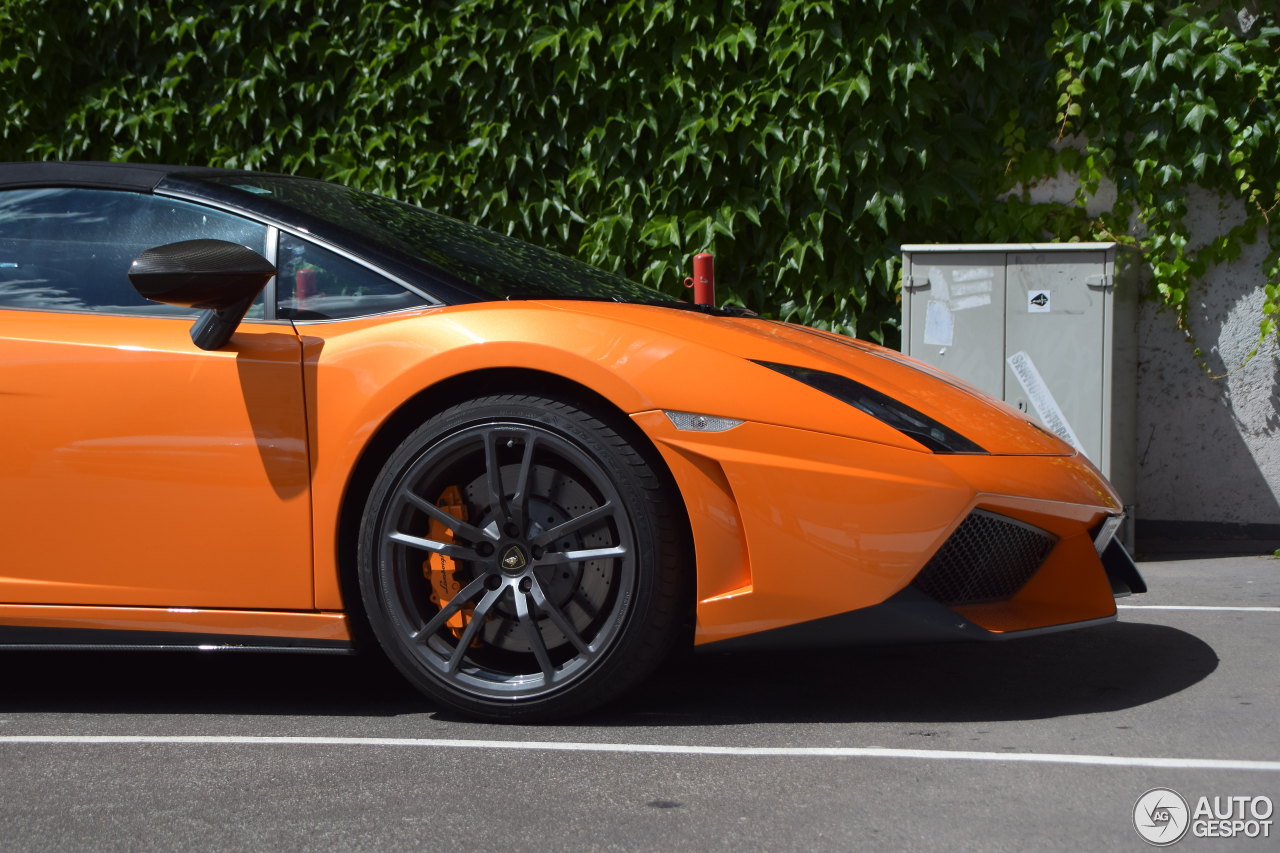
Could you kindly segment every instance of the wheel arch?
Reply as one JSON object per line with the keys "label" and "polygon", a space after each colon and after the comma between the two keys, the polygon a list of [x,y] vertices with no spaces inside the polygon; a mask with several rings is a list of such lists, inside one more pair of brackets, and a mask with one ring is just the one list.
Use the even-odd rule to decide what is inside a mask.
{"label": "wheel arch", "polygon": [[691,646],[696,598],[696,572],[692,530],[684,498],[667,463],[644,431],[611,400],[590,388],[563,376],[535,369],[494,367],[454,375],[426,387],[407,399],[386,418],[364,446],[347,479],[340,505],[336,547],[339,587],[353,642],[364,648],[377,647],[359,595],[357,569],[357,548],[361,518],[376,477],[392,454],[411,432],[432,416],[466,400],[495,394],[512,393],[544,395],[581,407],[602,420],[632,444],[686,510],[679,514],[682,545],[691,562],[684,598],[688,609],[686,632]]}

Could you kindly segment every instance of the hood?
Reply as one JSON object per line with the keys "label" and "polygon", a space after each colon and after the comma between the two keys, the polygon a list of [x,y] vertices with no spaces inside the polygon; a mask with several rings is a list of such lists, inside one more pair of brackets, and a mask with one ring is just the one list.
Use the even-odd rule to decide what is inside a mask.
{"label": "hood", "polygon": [[894,351],[854,339],[801,326],[757,318],[721,316],[649,306],[596,302],[544,303],[561,309],[638,326],[743,359],[792,365],[839,374],[885,394],[955,430],[994,455],[1075,455],[1075,449],[1029,420],[1025,414],[950,375]]}

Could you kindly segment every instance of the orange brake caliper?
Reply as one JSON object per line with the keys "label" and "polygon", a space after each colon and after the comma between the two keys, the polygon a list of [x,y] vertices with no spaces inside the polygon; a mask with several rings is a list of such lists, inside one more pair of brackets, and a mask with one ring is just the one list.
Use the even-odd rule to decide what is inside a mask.
{"label": "orange brake caliper", "polygon": [[[442,609],[461,591],[462,583],[457,579],[455,563],[452,558],[439,554],[433,554],[423,563],[423,572],[431,586],[430,600]],[[449,486],[441,494],[435,503],[440,509],[461,521],[466,521],[466,508],[457,486]],[[448,618],[446,625],[456,637],[460,638],[474,608],[472,604],[466,604]],[[453,531],[435,519],[430,519],[428,538],[443,543],[455,542]]]}

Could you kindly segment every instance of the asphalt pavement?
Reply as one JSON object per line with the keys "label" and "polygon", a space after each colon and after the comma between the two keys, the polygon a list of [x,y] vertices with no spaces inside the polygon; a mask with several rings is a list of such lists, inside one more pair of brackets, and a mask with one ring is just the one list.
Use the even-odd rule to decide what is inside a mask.
{"label": "asphalt pavement", "polygon": [[1280,559],[1231,556],[1141,563],[1152,592],[1123,600],[1118,623],[1013,642],[883,647],[787,654],[698,654],[657,678],[640,693],[572,724],[525,726],[478,725],[439,710],[387,673],[359,658],[253,654],[1,652],[0,667],[0,851],[137,850],[1146,850],[1135,826],[1135,804],[1151,789],[1168,788],[1186,805],[1179,824],[1178,801],[1158,791],[1139,812],[1150,833],[1187,832],[1173,850],[1280,850],[1280,815],[1258,816],[1280,795]]}

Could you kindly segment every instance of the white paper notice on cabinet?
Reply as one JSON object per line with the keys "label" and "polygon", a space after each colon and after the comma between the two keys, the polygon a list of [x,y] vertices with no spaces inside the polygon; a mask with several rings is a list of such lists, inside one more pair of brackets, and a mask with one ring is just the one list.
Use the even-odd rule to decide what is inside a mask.
{"label": "white paper notice on cabinet", "polygon": [[930,288],[929,299],[926,310],[924,334],[924,344],[933,346],[948,347],[952,345],[954,337],[954,321],[949,304],[950,294],[949,284],[941,269],[937,267],[929,267],[928,274]]}
{"label": "white paper notice on cabinet", "polygon": [[1024,351],[1020,351],[1008,357],[1007,361],[1018,382],[1029,399],[1040,421],[1053,433],[1082,453],[1084,449],[1062,410],[1029,355]]}
{"label": "white paper notice on cabinet", "polygon": [[946,302],[931,299],[928,303],[926,311],[924,334],[924,344],[942,347],[948,347],[952,345],[954,336],[954,318]]}

